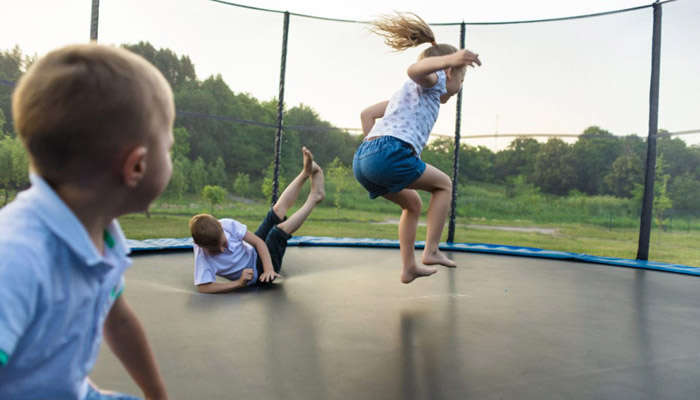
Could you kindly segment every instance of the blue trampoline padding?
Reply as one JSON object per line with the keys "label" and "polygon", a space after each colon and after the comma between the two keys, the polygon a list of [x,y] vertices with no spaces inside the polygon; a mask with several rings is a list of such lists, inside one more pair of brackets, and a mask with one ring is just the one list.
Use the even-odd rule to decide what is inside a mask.
{"label": "blue trampoline padding", "polygon": [[[700,276],[700,268],[689,266],[651,261],[644,261],[584,254],[527,247],[474,243],[441,243],[440,250],[487,253],[514,256],[521,256],[553,259],[570,260],[609,265],[663,271]],[[300,236],[289,239],[288,246],[322,246],[355,247],[399,248],[398,240],[362,238],[341,238],[306,236]],[[194,246],[191,238],[184,238],[180,239],[148,239],[141,241],[128,239],[127,242],[133,252],[184,249],[190,249]],[[418,241],[415,248],[424,249],[424,241]]]}

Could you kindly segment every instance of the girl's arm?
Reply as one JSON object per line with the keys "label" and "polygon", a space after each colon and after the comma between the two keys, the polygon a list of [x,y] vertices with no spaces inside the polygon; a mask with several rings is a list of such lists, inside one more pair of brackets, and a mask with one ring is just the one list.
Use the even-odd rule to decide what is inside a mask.
{"label": "girl's arm", "polygon": [[383,117],[389,101],[388,100],[373,105],[368,107],[362,111],[360,116],[362,129],[365,138],[371,130],[375,123],[376,119]]}
{"label": "girl's arm", "polygon": [[431,57],[427,57],[413,64],[409,67],[407,72],[410,79],[425,88],[430,88],[437,84],[438,78],[435,72],[448,68],[454,68],[466,66],[474,66],[474,64],[481,65],[478,54],[473,53],[465,49],[449,55]]}

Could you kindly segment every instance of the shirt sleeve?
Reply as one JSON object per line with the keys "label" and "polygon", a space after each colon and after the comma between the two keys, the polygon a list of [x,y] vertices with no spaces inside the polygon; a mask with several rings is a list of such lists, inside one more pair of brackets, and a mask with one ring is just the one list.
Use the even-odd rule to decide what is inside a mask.
{"label": "shirt sleeve", "polygon": [[201,248],[195,244],[194,247],[195,260],[194,273],[194,284],[197,285],[205,284],[215,282],[216,279],[214,269],[206,259],[205,255]]}
{"label": "shirt sleeve", "polygon": [[243,240],[247,231],[247,226],[235,220],[231,219],[222,219],[220,221],[224,230],[230,235],[230,237],[236,240]]}
{"label": "shirt sleeve", "polygon": [[125,286],[125,281],[123,276],[122,276],[118,285],[114,287],[111,293],[110,293],[113,300],[116,300],[123,293]]}
{"label": "shirt sleeve", "polygon": [[4,246],[0,246],[0,254],[4,254],[0,259],[0,365],[6,364],[11,357],[19,341],[34,318],[39,302],[40,285],[31,262],[27,262],[27,254],[20,256],[21,251]]}
{"label": "shirt sleeve", "polygon": [[436,92],[440,95],[447,93],[446,84],[446,74],[443,69],[435,72],[438,77],[438,81],[433,87],[429,88],[423,90],[426,92]]}

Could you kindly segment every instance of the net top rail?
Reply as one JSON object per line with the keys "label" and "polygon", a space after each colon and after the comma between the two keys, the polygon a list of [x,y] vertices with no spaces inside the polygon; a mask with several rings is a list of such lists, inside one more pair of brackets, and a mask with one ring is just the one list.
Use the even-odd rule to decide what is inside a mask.
{"label": "net top rail", "polygon": [[[655,3],[622,9],[572,16],[541,19],[513,21],[485,22],[468,22],[464,21],[458,22],[430,23],[428,25],[437,26],[447,26],[470,25],[474,26],[487,25],[507,25],[550,22],[563,21],[596,17],[621,13],[635,11],[667,3],[673,2],[678,0],[665,0],[661,1],[657,0]],[[292,12],[258,7],[240,4],[222,0],[208,0],[213,2],[246,9],[283,14],[288,13],[294,16],[334,22],[367,24],[371,21],[354,20],[348,19],[334,18],[297,13]]]}

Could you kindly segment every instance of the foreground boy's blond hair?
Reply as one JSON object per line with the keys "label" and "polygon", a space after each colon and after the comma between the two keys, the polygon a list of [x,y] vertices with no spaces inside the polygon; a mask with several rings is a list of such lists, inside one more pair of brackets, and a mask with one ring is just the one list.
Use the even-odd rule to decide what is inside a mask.
{"label": "foreground boy's blond hair", "polygon": [[37,61],[20,80],[13,95],[13,113],[16,129],[29,153],[33,170],[49,181],[60,182],[93,176],[95,172],[104,172],[121,162],[130,148],[145,144],[147,134],[155,126],[166,123],[173,113],[171,89],[161,74],[143,58],[121,48],[91,44],[67,46],[51,52]]}

